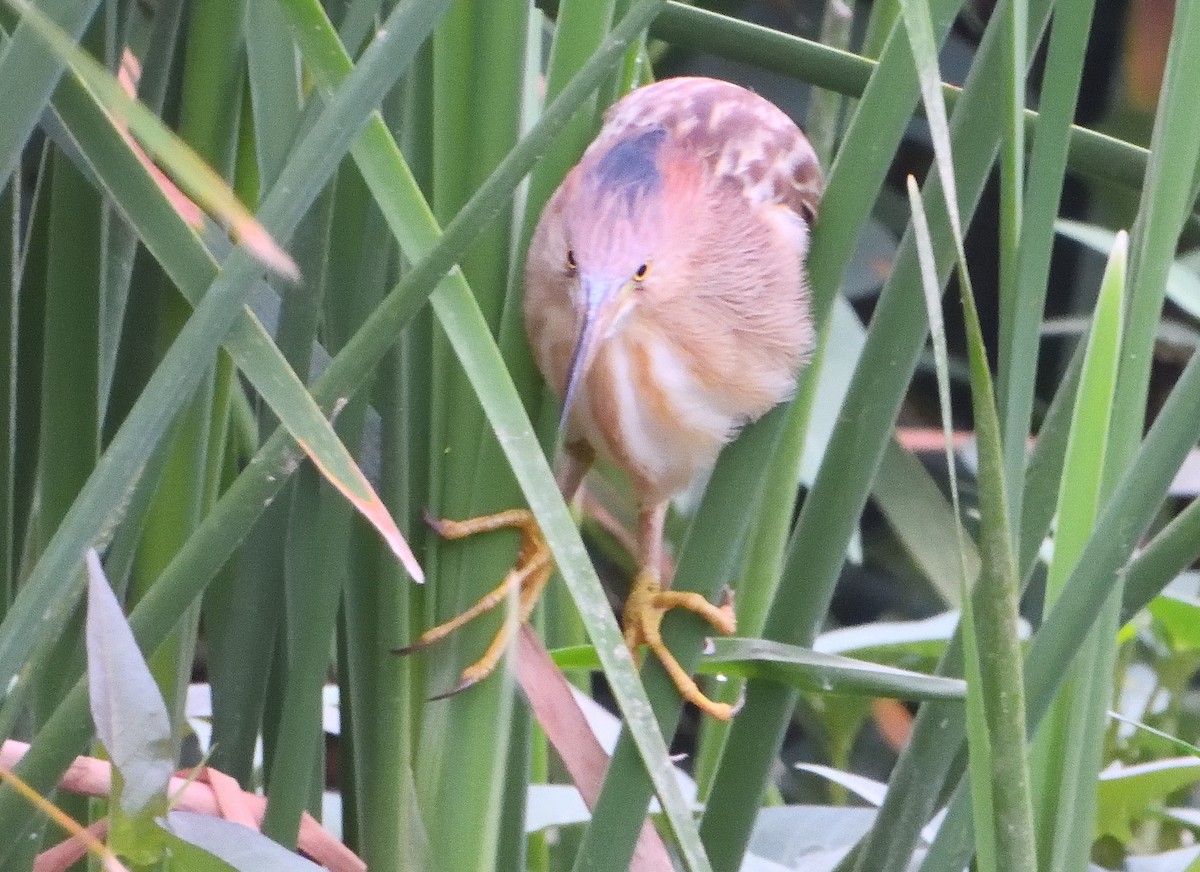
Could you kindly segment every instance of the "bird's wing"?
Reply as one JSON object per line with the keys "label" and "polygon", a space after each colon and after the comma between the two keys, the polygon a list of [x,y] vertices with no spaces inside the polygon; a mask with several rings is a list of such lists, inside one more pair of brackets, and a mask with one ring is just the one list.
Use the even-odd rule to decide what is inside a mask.
{"label": "bird's wing", "polygon": [[805,135],[785,113],[769,101],[740,86],[718,80],[694,77],[667,79],[632,92],[609,110],[603,130],[591,148],[607,151],[635,130],[657,127],[665,129],[673,142],[704,157],[715,180],[730,179],[740,184],[746,196],[756,204],[773,202],[785,205],[810,224],[814,221],[825,184],[818,161]]}

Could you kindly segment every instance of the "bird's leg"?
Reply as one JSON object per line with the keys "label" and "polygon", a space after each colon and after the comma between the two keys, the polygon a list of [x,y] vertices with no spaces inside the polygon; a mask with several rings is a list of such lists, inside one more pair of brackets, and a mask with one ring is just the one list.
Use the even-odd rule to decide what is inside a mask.
{"label": "bird's leg", "polygon": [[636,655],[637,647],[644,643],[659,660],[672,679],[683,698],[717,719],[729,720],[736,710],[733,706],[711,700],[700,689],[693,678],[683,669],[661,639],[661,621],[668,610],[681,608],[694,612],[723,634],[728,635],[735,631],[736,624],[731,600],[716,606],[697,593],[667,590],[663,588],[659,572],[665,515],[668,504],[661,503],[642,510],[639,520],[639,572],[625,605],[623,620],[625,642]]}
{"label": "bird's leg", "polygon": [[[451,619],[424,632],[414,644],[393,650],[397,654],[406,654],[421,650],[443,639],[472,620],[504,603],[515,593],[518,597],[518,621],[505,621],[481,658],[463,670],[459,683],[451,690],[433,697],[439,699],[452,695],[484,679],[495,670],[516,627],[528,620],[553,572],[553,562],[549,548],[533,514],[528,509],[513,509],[459,521],[426,517],[426,521],[439,536],[448,539],[458,539],[481,533],[504,529],[515,529],[521,532],[521,542],[515,564],[498,587],[488,593],[470,608]],[[572,447],[567,452],[556,479],[565,499],[571,500],[578,489],[591,463],[592,455],[586,448]]]}

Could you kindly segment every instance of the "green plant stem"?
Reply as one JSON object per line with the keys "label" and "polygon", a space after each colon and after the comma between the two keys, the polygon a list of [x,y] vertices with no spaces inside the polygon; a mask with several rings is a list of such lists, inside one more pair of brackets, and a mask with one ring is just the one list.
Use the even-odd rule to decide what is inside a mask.
{"label": "green plant stem", "polygon": [[996,869],[1008,872],[1035,872],[1037,862],[1026,741],[1026,712],[1021,664],[1018,602],[1019,584],[1009,523],[999,423],[981,328],[969,283],[965,278],[965,264],[959,264],[971,362],[974,417],[980,445],[979,474],[981,522],[980,543],[981,572],[978,584],[983,594],[974,610],[988,755],[993,818],[989,823],[995,833]]}
{"label": "green plant stem", "polygon": [[[1004,78],[1006,85],[1005,128],[1000,157],[1000,202],[999,347],[1007,349],[1011,347],[1017,326],[1021,298],[1025,289],[1020,282],[1022,228],[1025,216],[1025,131],[1022,117],[1025,107],[1025,86],[1027,63],[1027,0],[1012,0],[1007,7],[1003,22],[1008,50],[1004,52],[1006,60]],[[1019,517],[1022,476],[1014,458],[1008,465],[1006,502],[1014,518]],[[1015,444],[1008,452],[1023,459],[1027,433],[1027,426],[1018,434],[1011,434]],[[1014,520],[1009,526],[1012,531],[1020,531]],[[1015,365],[1029,367],[1029,362],[1022,360]],[[1007,363],[1012,366],[1015,362],[1006,356]]]}
{"label": "green plant stem", "polygon": [[[525,22],[529,4],[520,0],[458,0],[435,36],[433,55],[434,125],[432,205],[436,219],[447,224],[517,141],[519,113],[514,112],[524,75]],[[493,866],[500,842],[515,839],[523,846],[522,827],[504,833],[500,826],[508,778],[524,784],[526,772],[507,772],[509,735],[515,713],[509,683],[501,680],[422,710],[422,752],[416,759],[418,793],[424,802],[436,864],[445,868],[487,870]],[[433,412],[428,461],[432,485],[431,510],[442,518],[470,518],[510,507],[520,495],[449,339],[440,327],[435,330],[432,393]],[[500,535],[450,543],[434,542],[427,596],[434,607],[428,617],[433,624],[453,617],[494,587],[511,565],[514,553],[510,537]],[[508,277],[512,205],[508,200],[460,264],[491,332],[497,331]],[[456,683],[458,669],[476,659],[495,633],[494,623],[483,619],[454,634],[427,665],[435,692]],[[463,791],[458,765],[473,772],[472,790]],[[459,757],[457,765],[444,765],[444,751]]]}

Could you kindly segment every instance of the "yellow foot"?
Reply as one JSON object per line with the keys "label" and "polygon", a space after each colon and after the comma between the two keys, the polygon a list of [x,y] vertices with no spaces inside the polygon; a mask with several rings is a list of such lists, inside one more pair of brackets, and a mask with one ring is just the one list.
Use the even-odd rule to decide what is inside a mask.
{"label": "yellow foot", "polygon": [[432,699],[442,699],[466,689],[487,677],[495,670],[513,632],[519,624],[527,621],[552,574],[553,566],[549,549],[532,513],[524,509],[515,509],[461,521],[437,519],[426,514],[426,522],[443,538],[456,539],[501,529],[519,529],[523,535],[515,566],[507,573],[502,583],[473,606],[449,621],[428,629],[414,644],[393,650],[395,654],[409,654],[423,649],[443,639],[475,618],[506,602],[515,592],[518,597],[518,621],[505,621],[482,657],[463,671],[458,684],[449,691],[436,695]]}
{"label": "yellow foot", "polygon": [[696,613],[722,634],[729,635],[736,631],[736,623],[731,598],[727,596],[720,606],[714,605],[697,593],[663,590],[656,573],[644,571],[638,575],[625,606],[623,619],[625,641],[635,656],[639,645],[646,644],[668,672],[682,697],[714,718],[727,721],[736,713],[737,707],[713,701],[702,692],[694,680],[680,665],[662,641],[660,629],[663,616],[672,608],[682,608]]}

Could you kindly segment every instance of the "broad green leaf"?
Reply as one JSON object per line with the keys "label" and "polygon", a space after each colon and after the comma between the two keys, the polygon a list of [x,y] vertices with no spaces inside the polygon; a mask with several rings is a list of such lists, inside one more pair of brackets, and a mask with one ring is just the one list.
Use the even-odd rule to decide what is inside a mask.
{"label": "broad green leaf", "polygon": [[815,692],[861,694],[909,699],[962,699],[966,684],[956,679],[938,678],[895,668],[822,653],[766,640],[724,638],[713,640],[713,652],[702,659],[700,670],[707,674],[726,674],[772,680]]}
{"label": "broad green leaf", "polygon": [[[167,816],[168,831],[179,839],[203,850],[215,859],[215,864],[211,866],[212,871],[232,869],[242,872],[261,872],[268,869],[280,872],[318,872],[322,867],[286,849],[257,832],[239,824],[213,817],[190,812],[172,811]],[[209,867],[187,865],[188,872],[209,872]]]}
{"label": "broad green leaf", "polygon": [[[879,696],[907,699],[962,699],[966,686],[959,680],[929,676],[914,672],[759,639],[727,637],[713,639],[711,649],[703,655],[697,671],[703,674],[766,679],[813,692]],[[592,646],[578,646],[552,651],[555,662],[563,669],[597,669],[599,661]]]}
{"label": "broad green leaf", "polygon": [[834,769],[830,767],[816,764],[798,763],[794,767],[799,770],[808,772],[843,786],[872,805],[879,806],[884,800],[887,790],[887,784],[867,777]]}
{"label": "broad green leaf", "polygon": [[1193,598],[1186,598],[1167,592],[1151,601],[1147,609],[1164,628],[1172,646],[1177,651],[1193,651],[1200,650],[1200,601]]}
{"label": "broad green leaf", "polygon": [[1182,757],[1123,767],[1115,766],[1101,773],[1098,788],[1099,805],[1097,809],[1096,836],[1110,835],[1127,844],[1133,837],[1132,824],[1143,817],[1153,806],[1165,803],[1170,795],[1200,781],[1200,761],[1194,757]]}
{"label": "broad green leaf", "polygon": [[167,784],[175,768],[172,734],[166,706],[105,575],[96,552],[90,548],[87,554],[88,602],[86,627],[89,687],[92,716],[99,738],[124,782],[118,801],[127,815],[137,815],[149,809],[155,815],[165,809]]}
{"label": "broad green leaf", "polygon": [[165,849],[155,819],[166,811],[168,782],[175,768],[174,739],[165,702],[105,576],[97,552],[89,548],[86,557],[88,584],[86,628],[89,697],[96,733],[113,764],[111,818],[108,844],[113,851],[142,865],[158,862]]}

